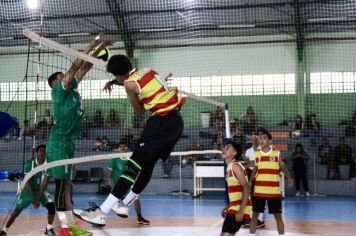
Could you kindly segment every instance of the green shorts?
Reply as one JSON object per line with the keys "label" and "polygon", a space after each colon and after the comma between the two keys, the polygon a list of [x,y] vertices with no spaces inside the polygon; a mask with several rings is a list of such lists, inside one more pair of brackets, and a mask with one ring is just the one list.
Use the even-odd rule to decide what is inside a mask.
{"label": "green shorts", "polygon": [[[55,139],[50,139],[47,144],[46,149],[46,154],[47,162],[49,163],[54,161],[70,159],[74,157],[75,146],[73,142],[71,141],[67,141]],[[48,169],[47,174],[48,176],[53,177],[57,179],[71,179],[71,165],[61,165],[63,166],[54,167],[50,169]]]}
{"label": "green shorts", "polygon": [[[20,195],[20,196],[16,203],[16,207],[19,208],[25,209],[26,208],[31,204],[32,204],[32,195],[28,192],[22,192]],[[53,202],[51,198],[49,193],[48,192],[44,192],[44,194],[42,194],[40,198],[40,202],[43,207],[49,202]],[[34,192],[35,196],[38,195],[38,192]]]}

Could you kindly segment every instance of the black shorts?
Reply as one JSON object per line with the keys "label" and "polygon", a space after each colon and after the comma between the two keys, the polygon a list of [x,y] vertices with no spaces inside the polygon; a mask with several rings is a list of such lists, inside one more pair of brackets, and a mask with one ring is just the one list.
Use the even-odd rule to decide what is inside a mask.
{"label": "black shorts", "polygon": [[164,116],[153,116],[149,118],[143,130],[140,138],[132,154],[131,159],[132,159],[142,166],[147,165],[154,163],[159,159],[166,160],[170,155],[175,145],[181,137],[184,127],[182,118],[178,110],[175,110]]}
{"label": "black shorts", "polygon": [[227,214],[224,221],[222,228],[222,233],[227,233],[234,234],[240,229],[242,225],[242,221],[240,222],[236,222],[235,219],[235,214]]}
{"label": "black shorts", "polygon": [[267,198],[257,197],[253,197],[252,200],[253,212],[258,212],[263,213],[265,208],[266,200],[268,204],[268,209],[270,214],[278,213],[282,213],[282,207],[281,198]]}

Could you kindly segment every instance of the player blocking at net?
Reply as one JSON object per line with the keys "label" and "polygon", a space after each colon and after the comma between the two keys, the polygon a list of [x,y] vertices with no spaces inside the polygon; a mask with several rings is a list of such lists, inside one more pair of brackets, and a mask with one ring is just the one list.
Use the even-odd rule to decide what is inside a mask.
{"label": "player blocking at net", "polygon": [[158,159],[166,160],[180,138],[183,131],[183,121],[180,112],[180,108],[185,104],[185,98],[182,98],[176,87],[169,87],[164,79],[161,78],[154,70],[147,68],[133,68],[130,59],[124,55],[114,55],[109,60],[106,70],[114,75],[118,84],[123,84],[129,100],[136,114],[143,114],[147,109],[153,114],[147,121],[137,145],[134,149],[131,157],[125,165],[123,172],[112,191],[104,202],[99,207],[83,210],[80,215],[83,220],[96,225],[104,226],[106,223],[106,216],[112,208],[119,215],[127,215],[130,206],[147,185],[151,177],[155,165]]}
{"label": "player blocking at net", "polygon": [[[48,78],[48,83],[51,88],[52,106],[54,114],[54,125],[49,136],[47,147],[47,160],[49,163],[55,161],[73,158],[75,149],[73,141],[79,137],[81,125],[81,97],[77,90],[79,84],[92,66],[91,62],[87,62],[77,57],[66,73],[60,72],[56,72]],[[56,185],[55,190],[55,205],[58,217],[61,223],[61,227],[58,232],[59,236],[75,235],[76,236],[91,236],[92,233],[81,229],[75,224],[72,209],[70,196],[71,196],[71,165],[65,165],[52,168],[48,170],[48,176],[53,177]],[[96,36],[84,50],[85,55],[90,53],[95,47],[96,49],[92,54],[95,58],[101,50],[107,46],[112,44],[112,40],[106,40],[101,43],[100,36]]]}

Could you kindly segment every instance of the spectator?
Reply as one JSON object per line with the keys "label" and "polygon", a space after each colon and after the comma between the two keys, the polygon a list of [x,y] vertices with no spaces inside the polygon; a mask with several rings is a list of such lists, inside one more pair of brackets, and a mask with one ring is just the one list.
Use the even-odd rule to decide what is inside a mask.
{"label": "spectator", "polygon": [[34,134],[34,130],[30,125],[28,120],[24,120],[24,124],[23,129],[22,127],[20,131],[19,140],[20,140],[26,137],[30,137]]}
{"label": "spectator", "polygon": [[110,109],[109,114],[107,117],[106,122],[107,126],[110,128],[115,128],[117,126],[118,120],[116,113],[117,112],[113,109]]}
{"label": "spectator", "polygon": [[332,152],[332,148],[329,142],[329,140],[327,136],[323,137],[321,145],[318,148],[318,154],[319,160],[321,164],[327,164],[328,161],[331,157]]}
{"label": "spectator", "polygon": [[51,127],[53,124],[53,116],[51,114],[50,109],[46,109],[45,111],[45,115],[43,121],[46,126]]}
{"label": "spectator", "polygon": [[356,180],[356,152],[353,152],[352,155],[352,162],[350,166],[350,180]]}
{"label": "spectator", "polygon": [[103,142],[101,138],[99,137],[97,137],[95,141],[93,151],[101,151],[103,146]]}
{"label": "spectator", "polygon": [[96,110],[93,120],[93,127],[96,128],[103,128],[104,124],[104,121],[102,117],[101,112],[100,110]]}
{"label": "spectator", "polygon": [[292,126],[292,131],[291,135],[293,139],[294,138],[298,137],[303,134],[304,127],[304,123],[302,117],[298,114],[294,119]]}
{"label": "spectator", "polygon": [[172,171],[173,167],[173,158],[174,158],[173,156],[169,156],[166,160],[162,160],[162,164],[163,172],[162,178],[166,179],[170,177],[170,172]]}
{"label": "spectator", "polygon": [[295,151],[291,154],[291,158],[293,162],[293,168],[295,179],[296,196],[301,196],[300,187],[300,180],[302,180],[303,190],[304,188],[305,194],[306,196],[310,196],[309,191],[307,177],[307,167],[306,163],[310,158],[308,154],[300,143],[297,143],[295,147]]}
{"label": "spectator", "polygon": [[235,131],[232,135],[233,139],[233,141],[239,144],[244,148],[246,147],[246,137],[244,133],[242,128],[240,127],[236,127]]}
{"label": "spectator", "polygon": [[315,145],[316,141],[316,139],[320,137],[320,123],[318,122],[315,114],[312,114],[309,119],[308,125],[307,126],[309,135],[311,138],[311,144],[314,145]]}
{"label": "spectator", "polygon": [[[194,162],[195,161],[201,160],[203,159],[203,155],[201,154],[193,154],[195,155],[186,156],[182,159],[182,163],[185,164],[190,164]],[[204,150],[202,144],[201,144],[196,140],[192,140],[189,145],[186,151],[197,151]]]}
{"label": "spectator", "polygon": [[[204,155],[204,159],[209,160],[220,160],[221,158],[221,154],[209,153]],[[210,151],[211,150],[221,150],[221,149],[219,145],[216,141],[213,141],[211,145]]]}
{"label": "spectator", "polygon": [[131,133],[129,128],[125,128],[124,127],[123,132],[120,138],[121,141],[127,144],[130,149],[131,149],[134,139],[133,135]]}
{"label": "spectator", "polygon": [[338,144],[335,146],[334,153],[334,161],[335,177],[336,179],[340,179],[340,174],[339,165],[341,164],[350,165],[351,167],[352,161],[352,149],[346,142],[344,137],[340,137],[339,140]]}
{"label": "spectator", "polygon": [[240,123],[245,134],[249,136],[253,133],[256,132],[256,118],[254,110],[252,107],[253,106],[249,106],[246,111],[240,118]]}
{"label": "spectator", "polygon": [[218,106],[215,111],[215,112],[212,113],[210,118],[211,120],[211,125],[214,129],[215,130],[222,130],[224,128],[225,118],[222,107]]}

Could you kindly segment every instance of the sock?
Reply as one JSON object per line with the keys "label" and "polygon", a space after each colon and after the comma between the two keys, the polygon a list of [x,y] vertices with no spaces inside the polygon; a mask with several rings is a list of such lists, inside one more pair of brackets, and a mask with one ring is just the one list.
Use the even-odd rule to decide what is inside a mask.
{"label": "sock", "polygon": [[255,236],[257,234],[249,234],[249,236]]}
{"label": "sock", "polygon": [[57,214],[60,222],[61,228],[69,228],[69,224],[66,213],[65,211],[57,211]]}
{"label": "sock", "polygon": [[71,225],[71,224],[75,224],[74,215],[73,217],[73,212],[71,211],[65,211],[66,216],[68,224]]}
{"label": "sock", "polygon": [[101,204],[100,209],[103,213],[108,214],[110,211],[119,200],[119,199],[114,196],[114,195],[110,193],[106,200]]}
{"label": "sock", "polygon": [[259,221],[263,222],[264,221],[263,217],[264,219],[264,214],[262,213],[260,213],[258,219]]}
{"label": "sock", "polygon": [[130,191],[123,200],[124,201],[122,201],[124,205],[129,206],[133,203],[136,198],[137,198],[138,194],[134,193],[131,189]]}
{"label": "sock", "polygon": [[47,224],[46,229],[49,230],[53,228],[52,224]]}
{"label": "sock", "polygon": [[8,228],[4,227],[3,230],[6,234]]}

